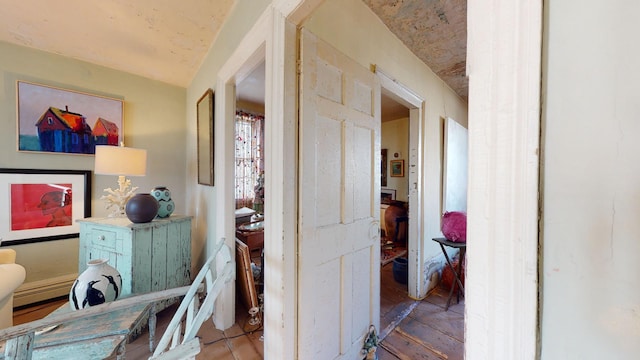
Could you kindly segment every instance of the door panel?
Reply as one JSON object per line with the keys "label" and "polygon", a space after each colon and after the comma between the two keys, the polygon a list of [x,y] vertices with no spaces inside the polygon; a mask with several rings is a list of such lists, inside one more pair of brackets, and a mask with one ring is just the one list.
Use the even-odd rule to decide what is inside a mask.
{"label": "door panel", "polygon": [[[355,126],[353,143],[358,145],[353,147],[349,150],[353,156],[352,158],[353,166],[349,167],[353,170],[353,174],[347,174],[347,178],[353,178],[354,182],[353,193],[354,197],[353,202],[354,207],[353,214],[355,219],[363,219],[368,218],[371,214],[373,203],[371,190],[375,187],[374,180],[375,177],[372,164],[362,159],[370,159],[372,154],[370,153],[374,148],[374,141],[372,132],[368,129]],[[360,185],[367,184],[368,186]]]}
{"label": "door panel", "polygon": [[302,60],[301,83],[299,160],[300,164],[298,262],[298,359],[357,359],[370,324],[379,327],[379,288],[380,260],[379,238],[380,140],[380,87],[374,74],[303,29],[301,39],[301,56]]}
{"label": "door panel", "polygon": [[339,175],[341,171],[342,165],[341,151],[333,151],[342,147],[342,140],[343,126],[342,121],[322,116],[318,116],[316,120],[316,125],[314,130],[316,134],[316,151],[322,155],[323,160],[318,164],[318,174],[324,174],[322,181],[317,181],[317,192],[323,195],[317,198],[316,217],[316,225],[321,226],[338,223],[341,218],[341,177],[332,175]]}

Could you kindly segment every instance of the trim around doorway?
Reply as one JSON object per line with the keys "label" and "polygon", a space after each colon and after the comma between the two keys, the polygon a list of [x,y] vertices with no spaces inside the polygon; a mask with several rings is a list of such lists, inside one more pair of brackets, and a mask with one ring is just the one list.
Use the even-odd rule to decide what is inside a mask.
{"label": "trim around doorway", "polygon": [[398,82],[376,65],[375,72],[380,81],[381,87],[393,95],[394,99],[409,109],[409,159],[406,165],[409,181],[409,191],[408,198],[409,202],[408,241],[408,293],[411,298],[419,299],[425,296],[429,284],[427,283],[432,274],[427,274],[427,279],[423,279],[424,237],[424,220],[422,215],[424,207],[422,194],[423,180],[422,141],[422,131],[421,120],[423,116],[424,100],[411,90]]}
{"label": "trim around doorway", "polygon": [[[265,62],[265,151],[268,155],[265,160],[265,204],[264,261],[265,275],[264,330],[264,358],[270,359],[294,360],[296,352],[297,265],[296,261],[297,201],[296,192],[290,190],[297,188],[297,166],[290,166],[297,163],[297,128],[296,27],[277,8],[268,7],[238,46],[236,50],[219,72],[216,88],[216,97],[220,98],[216,111],[216,134],[223,134],[216,143],[216,165],[220,171],[216,171],[216,211],[219,216],[216,238],[225,238],[231,249],[235,249],[234,186],[234,170],[233,166],[234,148],[235,84],[252,70],[261,60]],[[235,290],[226,289],[224,301],[217,303],[215,313],[235,314]],[[234,323],[224,315],[224,322],[215,326],[226,329]]]}
{"label": "trim around doorway", "polygon": [[469,149],[468,236],[465,309],[465,359],[513,359],[532,360],[538,358],[538,211],[540,132],[540,100],[542,37],[542,1],[481,0],[468,3],[468,38],[467,73],[469,77]]}

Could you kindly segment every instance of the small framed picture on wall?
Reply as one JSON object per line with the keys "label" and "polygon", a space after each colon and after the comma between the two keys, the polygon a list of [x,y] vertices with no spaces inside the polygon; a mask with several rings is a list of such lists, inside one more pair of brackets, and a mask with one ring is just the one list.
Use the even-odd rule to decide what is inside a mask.
{"label": "small framed picture on wall", "polygon": [[404,160],[391,160],[390,163],[390,176],[393,177],[404,177]]}

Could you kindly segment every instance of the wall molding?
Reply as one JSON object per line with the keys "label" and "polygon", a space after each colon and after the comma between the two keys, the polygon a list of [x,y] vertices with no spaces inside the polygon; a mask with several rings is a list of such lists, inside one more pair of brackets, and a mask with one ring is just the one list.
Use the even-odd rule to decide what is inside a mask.
{"label": "wall molding", "polygon": [[25,283],[18,288],[14,293],[14,307],[22,306],[32,304],[38,302],[68,295],[73,284],[73,283],[78,276],[77,272],[47,279]]}

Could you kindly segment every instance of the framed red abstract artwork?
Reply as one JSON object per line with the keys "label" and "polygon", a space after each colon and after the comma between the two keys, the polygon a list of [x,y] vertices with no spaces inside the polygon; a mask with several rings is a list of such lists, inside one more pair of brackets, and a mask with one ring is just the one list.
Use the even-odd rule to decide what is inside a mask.
{"label": "framed red abstract artwork", "polygon": [[41,170],[19,169],[0,169],[0,246],[77,237],[79,233],[79,227],[76,220],[90,216],[90,198],[91,194],[90,177],[91,172],[82,170]]}

